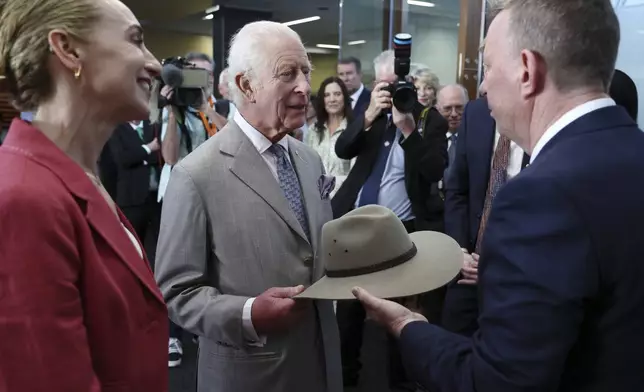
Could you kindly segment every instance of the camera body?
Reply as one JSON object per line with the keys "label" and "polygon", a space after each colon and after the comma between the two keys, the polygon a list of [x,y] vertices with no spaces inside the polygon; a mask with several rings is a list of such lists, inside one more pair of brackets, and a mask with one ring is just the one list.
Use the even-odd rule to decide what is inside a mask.
{"label": "camera body", "polygon": [[209,86],[209,74],[207,70],[193,67],[195,66],[182,57],[173,57],[162,60],[162,70],[160,78],[161,84],[161,88],[166,85],[173,87],[173,94],[169,101],[164,97],[160,97],[159,102],[159,108],[165,107],[168,104],[181,108],[190,107],[199,108],[203,103],[204,90]]}
{"label": "camera body", "polygon": [[417,101],[417,95],[415,87],[413,83],[407,80],[410,71],[411,61],[411,51],[412,35],[405,33],[400,33],[395,35],[393,42],[395,56],[394,71],[398,79],[397,81],[387,86],[386,90],[389,91],[392,97],[393,106],[402,113],[411,113]]}

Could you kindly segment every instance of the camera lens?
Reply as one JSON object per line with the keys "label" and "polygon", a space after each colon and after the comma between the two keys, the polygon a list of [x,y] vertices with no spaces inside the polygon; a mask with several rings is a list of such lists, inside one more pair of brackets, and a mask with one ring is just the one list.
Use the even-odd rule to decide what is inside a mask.
{"label": "camera lens", "polygon": [[400,112],[404,113],[408,113],[412,111],[414,107],[417,100],[417,94],[413,85],[408,84],[404,84],[397,87],[393,97],[393,104]]}

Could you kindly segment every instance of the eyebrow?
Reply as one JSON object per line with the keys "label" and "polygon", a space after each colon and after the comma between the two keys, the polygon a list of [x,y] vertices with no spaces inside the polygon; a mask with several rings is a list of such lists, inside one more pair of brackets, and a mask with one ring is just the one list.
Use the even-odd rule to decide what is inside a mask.
{"label": "eyebrow", "polygon": [[479,47],[479,52],[483,52],[485,48],[486,43],[486,39],[483,39]]}
{"label": "eyebrow", "polygon": [[131,26],[126,30],[128,31],[132,31],[141,34],[142,36],[144,32],[142,26],[136,24]]}

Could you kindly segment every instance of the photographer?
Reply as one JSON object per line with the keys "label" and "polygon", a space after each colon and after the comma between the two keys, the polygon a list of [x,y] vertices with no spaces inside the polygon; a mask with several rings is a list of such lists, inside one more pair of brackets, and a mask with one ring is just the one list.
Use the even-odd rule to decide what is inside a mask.
{"label": "photographer", "polygon": [[[447,143],[445,135],[448,129],[447,121],[434,108],[430,108],[421,116],[425,108],[416,100],[410,113],[401,113],[393,104],[390,85],[407,76],[405,70],[395,69],[395,51],[384,51],[374,61],[376,81],[369,106],[364,115],[351,122],[336,142],[335,150],[338,158],[350,160],[357,158],[354,166],[332,201],[334,217],[339,217],[357,207],[370,204],[377,204],[390,208],[397,215],[409,232],[424,230],[443,231],[442,202],[438,193],[437,184],[443,175],[447,160]],[[337,315],[340,332],[344,378],[346,386],[356,385],[358,381],[359,361],[365,313],[358,301],[340,301],[337,305]],[[405,380],[405,375],[393,343],[390,348],[390,385],[398,389]],[[427,314],[428,318],[440,320],[439,316]],[[432,312],[441,310],[433,306]]]}
{"label": "photographer", "polygon": [[[214,64],[210,57],[201,53],[190,53],[185,56],[185,60],[196,68],[207,70],[209,75],[207,88],[203,92],[203,97],[200,107],[179,107],[168,104],[162,111],[161,151],[165,164],[162,170],[159,182],[158,201],[162,200],[171,175],[172,166],[176,164],[227,124],[227,119],[215,111],[215,99],[213,95],[214,81],[213,72]],[[181,340],[182,334],[181,328],[171,322],[168,354],[169,356],[168,363],[169,367],[175,367],[181,364],[183,352]],[[160,93],[168,102],[172,101],[173,88],[167,85],[162,88]]]}
{"label": "photographer", "polygon": [[[162,118],[163,123],[162,130],[162,155],[167,165],[174,165],[202,143],[210,136],[214,135],[218,129],[222,129],[227,124],[227,119],[216,112],[215,107],[216,100],[213,95],[214,82],[213,71],[214,65],[210,57],[202,53],[189,53],[184,58],[196,68],[204,69],[209,72],[209,83],[200,107],[179,108],[168,105],[164,108]],[[168,100],[172,99],[173,88],[169,86],[164,86],[160,94]]]}

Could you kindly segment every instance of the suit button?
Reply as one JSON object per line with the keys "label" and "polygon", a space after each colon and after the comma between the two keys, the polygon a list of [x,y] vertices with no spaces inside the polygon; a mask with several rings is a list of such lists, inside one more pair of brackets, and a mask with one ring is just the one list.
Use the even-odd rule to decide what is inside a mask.
{"label": "suit button", "polygon": [[304,263],[307,266],[313,266],[313,257],[311,256],[309,256],[303,259]]}

